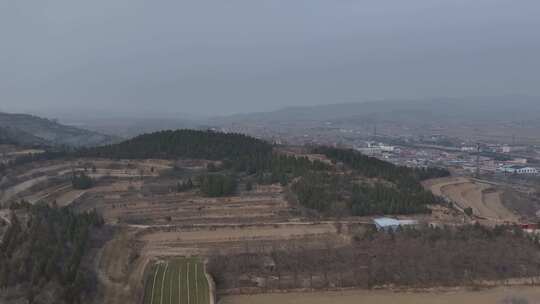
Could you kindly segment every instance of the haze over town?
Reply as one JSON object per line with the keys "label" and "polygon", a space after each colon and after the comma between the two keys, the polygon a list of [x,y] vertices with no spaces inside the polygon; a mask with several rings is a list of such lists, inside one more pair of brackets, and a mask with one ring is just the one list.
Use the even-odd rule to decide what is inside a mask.
{"label": "haze over town", "polygon": [[519,1],[491,0],[339,1],[308,0],[290,1],[161,1],[157,4],[139,0],[100,0],[82,3],[64,0],[42,2],[4,1],[0,6],[0,34],[3,38],[0,50],[0,111],[41,114],[48,117],[103,116],[173,117],[180,113],[198,116],[210,116],[276,110],[285,106],[327,104],[388,99],[428,99],[436,97],[523,95],[540,96],[538,81],[540,42],[536,33],[540,25],[540,2],[530,0]]}

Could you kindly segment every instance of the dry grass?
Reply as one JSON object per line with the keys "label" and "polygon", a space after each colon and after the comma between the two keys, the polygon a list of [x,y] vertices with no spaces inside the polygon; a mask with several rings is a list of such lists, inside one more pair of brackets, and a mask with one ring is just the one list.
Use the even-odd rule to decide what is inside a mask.
{"label": "dry grass", "polygon": [[462,208],[472,208],[474,215],[495,222],[517,222],[520,217],[504,206],[502,202],[503,191],[492,184],[468,178],[459,177],[457,178],[447,178],[435,179],[424,183],[434,194],[446,197],[457,204]]}

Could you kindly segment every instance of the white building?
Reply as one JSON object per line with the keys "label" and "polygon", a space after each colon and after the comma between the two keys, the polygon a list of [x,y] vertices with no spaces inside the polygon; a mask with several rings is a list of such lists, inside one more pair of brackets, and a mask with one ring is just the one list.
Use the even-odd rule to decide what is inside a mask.
{"label": "white building", "polygon": [[385,217],[381,218],[375,218],[373,221],[378,231],[379,230],[386,230],[384,231],[396,230],[400,227],[415,227],[419,225],[418,221],[414,220],[400,220],[392,218],[388,218]]}
{"label": "white building", "polygon": [[361,153],[369,156],[378,155],[382,153],[382,150],[378,147],[363,147],[361,148],[356,148],[357,151]]}
{"label": "white building", "polygon": [[397,150],[395,146],[386,145],[382,143],[367,142],[367,147],[356,147],[356,150],[363,154],[370,155],[379,155],[384,152],[389,153],[397,152],[395,151]]}
{"label": "white building", "polygon": [[395,151],[395,147],[394,146],[390,146],[381,144],[379,146],[382,151],[385,152],[393,152]]}
{"label": "white building", "polygon": [[512,165],[510,166],[504,166],[500,168],[499,167],[499,171],[512,174],[527,175],[534,175],[538,174],[538,170],[537,168],[525,166]]}
{"label": "white building", "polygon": [[522,151],[526,150],[528,148],[525,146],[512,146],[504,145],[506,146],[502,146],[502,153],[509,153],[513,152]]}

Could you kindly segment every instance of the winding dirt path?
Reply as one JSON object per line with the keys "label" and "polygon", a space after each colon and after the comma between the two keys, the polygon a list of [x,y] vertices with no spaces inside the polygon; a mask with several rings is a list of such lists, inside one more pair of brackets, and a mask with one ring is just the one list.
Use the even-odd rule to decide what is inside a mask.
{"label": "winding dirt path", "polygon": [[429,180],[424,185],[432,191],[436,195],[445,197],[458,205],[462,209],[472,207],[473,214],[481,218],[496,222],[510,222],[515,223],[519,221],[519,216],[514,213],[504,206],[502,202],[502,198],[503,190],[499,189],[496,185],[487,182],[463,177],[453,177],[449,178],[444,178]]}

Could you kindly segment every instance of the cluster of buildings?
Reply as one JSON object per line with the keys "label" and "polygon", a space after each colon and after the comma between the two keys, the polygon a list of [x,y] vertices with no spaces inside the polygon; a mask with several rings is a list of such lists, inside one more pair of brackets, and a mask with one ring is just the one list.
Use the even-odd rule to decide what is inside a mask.
{"label": "cluster of buildings", "polygon": [[[366,155],[379,158],[401,166],[416,167],[423,167],[434,166],[451,168],[458,172],[465,174],[472,174],[476,173],[478,169],[483,174],[496,174],[530,176],[535,176],[540,174],[540,168],[528,163],[528,158],[520,157],[512,157],[508,156],[503,159],[499,158],[501,152],[494,152],[484,147],[482,155],[477,155],[477,147],[469,146],[444,148],[408,146],[397,146],[376,142],[367,141],[354,145],[354,149]],[[493,150],[496,151],[502,150],[505,146],[499,146]]]}
{"label": "cluster of buildings", "polygon": [[540,165],[532,164],[527,160],[532,159],[540,159],[540,146],[529,146],[494,143],[482,143],[479,157],[478,155],[479,149],[476,143],[471,141],[465,142],[461,139],[438,134],[429,135],[402,135],[396,136],[368,134],[369,132],[357,126],[348,128],[333,126],[330,122],[323,125],[316,123],[297,123],[292,122],[280,124],[271,128],[263,124],[259,125],[252,124],[243,126],[236,124],[229,131],[240,131],[263,138],[271,139],[274,144],[313,145],[329,145],[347,148],[351,147],[363,154],[381,159],[401,166],[416,167],[426,167],[430,166],[450,168],[456,173],[465,175],[474,174],[478,171],[482,174],[490,174],[532,176],[540,175]]}

